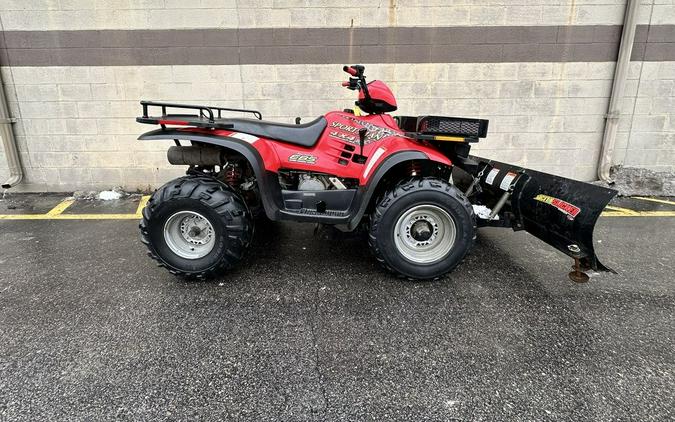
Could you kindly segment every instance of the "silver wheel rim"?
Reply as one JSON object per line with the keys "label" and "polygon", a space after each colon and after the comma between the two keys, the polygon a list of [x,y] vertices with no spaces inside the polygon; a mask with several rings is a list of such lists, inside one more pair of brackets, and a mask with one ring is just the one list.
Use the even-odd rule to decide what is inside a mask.
{"label": "silver wheel rim", "polygon": [[210,253],[215,244],[215,234],[212,224],[202,215],[192,211],[180,211],[170,216],[167,220],[164,226],[164,238],[167,245],[174,254],[186,259],[198,259],[203,257]]}
{"label": "silver wheel rim", "polygon": [[408,260],[421,264],[433,264],[445,258],[453,247],[456,237],[456,226],[451,216],[443,209],[434,205],[418,205],[404,212],[396,223],[394,230],[395,245],[399,253]]}

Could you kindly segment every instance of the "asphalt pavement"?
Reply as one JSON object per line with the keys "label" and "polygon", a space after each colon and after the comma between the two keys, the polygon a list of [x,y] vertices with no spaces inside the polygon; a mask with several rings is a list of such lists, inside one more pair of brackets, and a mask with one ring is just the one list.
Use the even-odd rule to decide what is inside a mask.
{"label": "asphalt pavement", "polygon": [[[442,281],[421,283],[403,282],[380,269],[361,237],[327,238],[315,235],[313,225],[274,223],[259,229],[249,254],[239,266],[225,277],[200,283],[176,278],[147,258],[134,219],[77,220],[0,220],[0,420],[158,420],[347,421],[542,420],[672,420],[675,416],[675,217],[601,217],[594,238],[600,259],[619,273],[594,276],[588,284],[574,284],[566,278],[572,260],[525,233],[493,228],[481,229],[476,247],[462,265]],[[45,213],[61,199],[48,196],[29,197],[0,209],[5,214]],[[63,212],[135,213],[136,204],[127,200],[108,203],[75,203]],[[668,205],[619,200],[616,208],[668,209]]]}

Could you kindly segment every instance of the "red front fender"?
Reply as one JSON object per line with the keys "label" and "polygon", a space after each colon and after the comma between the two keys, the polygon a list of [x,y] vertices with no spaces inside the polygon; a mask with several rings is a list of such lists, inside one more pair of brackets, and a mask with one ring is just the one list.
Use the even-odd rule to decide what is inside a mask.
{"label": "red front fender", "polygon": [[432,147],[411,139],[403,137],[397,137],[382,143],[370,154],[364,166],[363,171],[360,176],[360,185],[364,185],[368,184],[375,170],[392,155],[402,152],[418,152],[424,154],[428,160],[447,166],[452,166],[451,160],[436,149]]}

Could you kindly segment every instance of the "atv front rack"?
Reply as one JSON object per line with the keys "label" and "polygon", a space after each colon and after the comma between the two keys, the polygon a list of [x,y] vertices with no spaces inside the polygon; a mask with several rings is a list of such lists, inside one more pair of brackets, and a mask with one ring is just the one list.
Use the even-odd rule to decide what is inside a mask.
{"label": "atv front rack", "polygon": [[[142,109],[142,116],[136,118],[136,122],[148,124],[158,124],[164,127],[167,125],[188,126],[223,129],[230,129],[234,126],[228,122],[223,120],[222,112],[237,112],[253,114],[257,119],[262,120],[262,114],[258,111],[254,110],[197,105],[180,104],[163,102],[141,101]],[[184,109],[197,111],[199,114],[183,114],[167,113],[167,109]],[[151,116],[149,113],[149,107],[161,108],[161,116]]]}
{"label": "atv front rack", "polygon": [[435,141],[478,142],[480,138],[485,138],[487,134],[489,120],[440,116],[396,116],[395,118],[399,126],[405,133],[408,137],[421,140]]}
{"label": "atv front rack", "polygon": [[396,120],[402,130],[410,132],[417,132],[428,135],[442,135],[473,138],[485,138],[487,135],[489,120],[441,116],[421,116],[417,117],[409,116],[397,116]]}
{"label": "atv front rack", "polygon": [[405,136],[409,138],[426,141],[448,141],[453,142],[474,143],[479,142],[479,139],[474,137],[458,136],[454,136],[436,135],[426,134],[418,132],[405,132]]}

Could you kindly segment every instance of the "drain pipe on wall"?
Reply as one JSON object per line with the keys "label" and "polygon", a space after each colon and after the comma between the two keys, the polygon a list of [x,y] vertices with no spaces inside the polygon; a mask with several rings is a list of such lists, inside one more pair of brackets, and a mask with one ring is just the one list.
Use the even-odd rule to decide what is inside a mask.
{"label": "drain pipe on wall", "polygon": [[630,64],[636,28],[636,22],[640,0],[627,0],[623,26],[617,61],[615,69],[611,93],[601,147],[598,165],[598,176],[600,180],[609,183],[613,183],[610,174],[610,170],[612,165],[615,147],[616,134],[618,129],[619,119],[621,112],[620,108],[624,93],[626,81]]}
{"label": "drain pipe on wall", "polygon": [[16,140],[14,136],[13,127],[14,119],[10,117],[9,109],[5,92],[5,86],[0,73],[0,138],[2,139],[3,149],[5,153],[10,174],[9,179],[0,186],[5,190],[21,182],[23,178],[23,172],[19,156]]}

